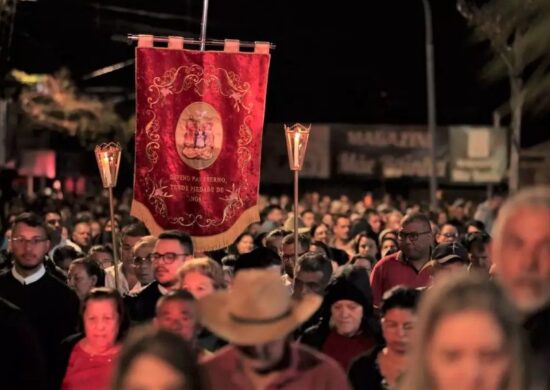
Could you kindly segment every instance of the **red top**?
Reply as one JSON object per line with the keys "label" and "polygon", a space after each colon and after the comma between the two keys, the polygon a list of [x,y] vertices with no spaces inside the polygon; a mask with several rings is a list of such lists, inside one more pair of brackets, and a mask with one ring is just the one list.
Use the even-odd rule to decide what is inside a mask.
{"label": "red top", "polygon": [[[290,343],[290,366],[278,372],[278,374],[265,390],[284,390],[325,389],[347,390],[349,387],[346,374],[334,360],[306,346],[296,343]],[[211,389],[235,390],[254,390],[253,383],[248,377],[243,367],[239,353],[230,345],[218,351],[212,356],[200,364],[207,376]]]}
{"label": "red top", "polygon": [[321,349],[322,352],[331,357],[338,362],[343,369],[347,372],[354,358],[363,353],[371,349],[375,344],[374,340],[370,337],[360,334],[352,337],[348,337],[340,335],[335,331],[331,330]]}
{"label": "red top", "polygon": [[67,370],[60,390],[105,390],[110,389],[111,375],[114,368],[115,362],[118,355],[118,348],[114,354],[104,355],[91,355],[82,349],[79,341],[72,350]]}
{"label": "red top", "polygon": [[428,261],[419,271],[410,263],[405,260],[401,251],[382,258],[374,267],[371,273],[371,285],[373,297],[373,302],[374,306],[379,307],[384,292],[398,285],[403,285],[415,288],[427,287],[431,282],[432,268]]}

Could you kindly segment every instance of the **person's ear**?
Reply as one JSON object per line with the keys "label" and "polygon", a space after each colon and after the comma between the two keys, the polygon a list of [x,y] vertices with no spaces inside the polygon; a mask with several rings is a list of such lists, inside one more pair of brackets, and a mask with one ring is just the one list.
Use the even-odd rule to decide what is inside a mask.
{"label": "person's ear", "polygon": [[91,276],[92,284],[94,287],[97,286],[98,280],[97,276],[95,275],[93,275]]}

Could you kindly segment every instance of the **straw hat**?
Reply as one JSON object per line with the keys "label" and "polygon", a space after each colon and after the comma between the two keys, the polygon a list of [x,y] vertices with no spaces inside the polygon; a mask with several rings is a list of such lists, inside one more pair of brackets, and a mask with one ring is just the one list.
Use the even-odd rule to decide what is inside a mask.
{"label": "straw hat", "polygon": [[282,282],[280,274],[277,270],[263,269],[240,270],[236,275],[231,290],[216,292],[198,301],[199,315],[200,322],[211,331],[233,344],[248,346],[262,344],[284,337],[290,333],[301,324],[310,318],[321,305],[322,300],[320,296],[312,294],[306,295],[299,301],[293,300],[289,294],[288,289]]}

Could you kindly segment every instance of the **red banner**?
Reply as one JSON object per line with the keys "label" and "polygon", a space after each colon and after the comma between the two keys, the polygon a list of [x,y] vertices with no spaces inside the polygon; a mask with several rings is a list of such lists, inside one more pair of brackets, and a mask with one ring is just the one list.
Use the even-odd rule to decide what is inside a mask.
{"label": "red banner", "polygon": [[131,213],[144,222],[154,235],[168,229],[183,230],[192,236],[197,251],[212,250],[227,246],[251,223],[260,220],[257,202],[260,171],[260,159],[267,79],[270,55],[254,53],[232,53],[217,51],[196,51],[137,47],[136,52],[136,89],[137,119],[135,160],[134,196]]}

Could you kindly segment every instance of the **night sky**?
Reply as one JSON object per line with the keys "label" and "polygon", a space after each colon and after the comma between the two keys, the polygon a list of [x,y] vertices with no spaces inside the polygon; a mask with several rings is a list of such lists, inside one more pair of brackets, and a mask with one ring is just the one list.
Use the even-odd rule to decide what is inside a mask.
{"label": "night sky", "polygon": [[[210,0],[208,37],[272,42],[278,46],[273,52],[268,90],[266,122],[324,122],[426,124],[425,55],[423,14],[421,0],[386,0],[377,2],[342,0],[334,2],[304,1]],[[93,80],[83,81],[82,76],[94,70],[133,57],[133,46],[123,40],[127,33],[147,33],[198,36],[203,3],[196,1],[152,0],[100,0],[94,1],[71,0],[38,0],[34,2],[18,2],[11,65],[30,72],[51,72],[64,65],[70,68],[80,87],[115,86],[122,87],[131,95],[134,87],[134,68],[130,67]],[[492,111],[507,100],[507,83],[489,84],[480,80],[479,73],[487,56],[487,46],[472,43],[470,31],[452,0],[432,0],[434,32],[438,124],[492,124]],[[548,138],[548,117],[527,118],[522,145],[529,146]],[[134,104],[131,98],[117,107],[122,113],[130,114]],[[150,15],[139,14],[136,10],[154,12]]]}

